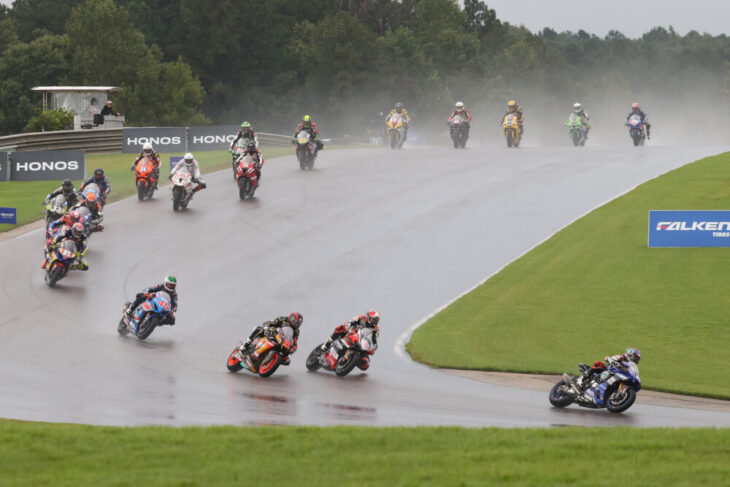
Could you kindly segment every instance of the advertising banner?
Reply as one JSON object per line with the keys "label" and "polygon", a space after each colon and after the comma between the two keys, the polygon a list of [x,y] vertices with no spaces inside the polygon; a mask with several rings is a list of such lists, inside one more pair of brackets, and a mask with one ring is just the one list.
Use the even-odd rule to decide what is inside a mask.
{"label": "advertising banner", "polygon": [[0,182],[8,181],[10,172],[9,169],[7,152],[0,152]]}
{"label": "advertising banner", "polygon": [[697,210],[679,211],[653,210],[649,212],[648,247],[730,247],[730,211],[724,210]]}
{"label": "advertising banner", "polygon": [[186,127],[165,127],[161,128],[123,128],[122,153],[138,153],[142,151],[142,145],[147,142],[151,143],[155,151],[159,153],[182,152],[186,151]]}
{"label": "advertising banner", "polygon": [[170,156],[170,171],[172,171],[179,161],[183,159],[183,156]]}
{"label": "advertising banner", "polygon": [[17,224],[17,213],[16,208],[10,208],[0,207],[0,224]]}
{"label": "advertising banner", "polygon": [[84,179],[86,174],[85,150],[53,150],[51,151],[32,151],[24,152],[16,151],[10,153],[11,165],[10,180],[15,181],[34,181],[43,180]]}
{"label": "advertising banner", "polygon": [[189,134],[189,141],[188,150],[191,152],[199,151],[222,150],[226,150],[235,137],[241,126],[235,125],[221,125],[219,126],[196,126],[190,127]]}

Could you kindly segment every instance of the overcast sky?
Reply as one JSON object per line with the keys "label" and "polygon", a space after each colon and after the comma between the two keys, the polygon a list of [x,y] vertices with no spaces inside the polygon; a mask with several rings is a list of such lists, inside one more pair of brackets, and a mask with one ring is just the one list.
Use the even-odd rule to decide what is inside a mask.
{"label": "overcast sky", "polygon": [[[730,0],[484,0],[489,7],[495,9],[500,19],[518,25],[522,24],[529,29],[536,32],[547,26],[559,31],[567,30],[576,31],[582,29],[602,37],[610,30],[615,29],[632,38],[639,37],[655,26],[673,26],[678,33],[683,35],[692,30],[715,35],[722,34],[730,35]],[[13,0],[0,0],[2,4],[11,5]]]}
{"label": "overcast sky", "polygon": [[575,32],[581,29],[603,37],[612,29],[618,30],[628,37],[636,38],[656,26],[667,27],[671,25],[681,36],[692,30],[702,33],[707,32],[714,35],[723,34],[730,35],[730,0],[484,0],[488,7],[495,10],[499,19],[517,25],[522,24],[534,32],[550,27],[557,31],[571,30]]}

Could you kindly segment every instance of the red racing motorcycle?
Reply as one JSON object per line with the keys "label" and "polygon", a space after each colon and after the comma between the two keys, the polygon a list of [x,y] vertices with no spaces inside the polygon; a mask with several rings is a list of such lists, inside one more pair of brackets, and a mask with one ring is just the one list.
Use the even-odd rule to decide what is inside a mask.
{"label": "red racing motorcycle", "polygon": [[236,173],[236,179],[239,189],[239,199],[244,200],[247,198],[253,198],[255,192],[258,186],[258,177],[256,169],[256,160],[250,155],[246,155],[239,158],[235,167]]}
{"label": "red racing motorcycle", "polygon": [[377,348],[374,329],[370,328],[360,328],[358,329],[351,329],[345,337],[335,340],[326,352],[321,349],[322,344],[318,345],[309,355],[306,362],[307,370],[316,371],[321,368],[334,372],[338,376],[344,376],[350,373],[356,366],[362,370],[368,370],[371,356]]}

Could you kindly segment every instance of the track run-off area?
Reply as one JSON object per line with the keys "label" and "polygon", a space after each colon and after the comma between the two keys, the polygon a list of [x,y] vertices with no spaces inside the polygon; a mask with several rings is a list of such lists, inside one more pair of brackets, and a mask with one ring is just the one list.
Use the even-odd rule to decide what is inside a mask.
{"label": "track run-off area", "polygon": [[[704,408],[685,397],[681,407],[655,402],[640,392],[635,406],[619,415],[573,407],[557,410],[548,403],[548,391],[480,380],[435,370],[412,361],[400,348],[415,324],[587,212],[662,173],[728,148],[630,146],[614,148],[468,148],[462,151],[431,147],[321,151],[313,171],[301,172],[293,156],[268,160],[254,201],[240,201],[229,169],[204,176],[209,188],[197,194],[186,211],[174,214],[168,187],[161,188],[153,201],[124,200],[105,207],[105,231],[89,238],[89,272],[72,272],[52,290],[42,282],[42,229],[0,242],[0,417],[39,421],[118,425],[249,424],[535,426],[566,425],[603,426],[730,426],[730,408]],[[326,372],[308,373],[304,361],[313,347],[325,340],[335,326],[371,307],[382,312],[380,345],[366,374],[357,370],[343,379]],[[224,364],[234,345],[262,321],[297,310],[304,316],[299,347],[290,364],[265,380],[246,372],[228,373]],[[160,282],[167,273],[177,275],[180,300],[176,326],[158,328],[145,342],[116,334],[123,303],[144,287]]]}

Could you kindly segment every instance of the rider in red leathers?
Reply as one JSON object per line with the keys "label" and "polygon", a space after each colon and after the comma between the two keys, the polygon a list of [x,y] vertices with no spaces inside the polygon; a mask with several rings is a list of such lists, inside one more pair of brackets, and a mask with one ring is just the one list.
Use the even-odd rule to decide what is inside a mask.
{"label": "rider in red leathers", "polygon": [[[380,313],[375,310],[370,310],[364,315],[355,316],[350,320],[336,327],[332,335],[321,347],[322,352],[326,352],[331,346],[334,341],[347,335],[353,331],[366,327],[374,329],[374,337],[375,343],[372,345],[377,345],[377,339],[379,335],[379,328],[378,324],[380,319]],[[369,366],[369,361],[365,359],[359,367],[365,371]]]}
{"label": "rider in red leathers", "polygon": [[261,168],[264,163],[264,159],[261,150],[257,146],[255,142],[251,141],[246,145],[246,148],[236,161],[238,162],[247,155],[253,157],[256,162],[255,167],[259,184],[261,180]]}
{"label": "rider in red leathers", "polygon": [[457,101],[454,108],[451,113],[447,121],[450,128],[452,125],[453,118],[457,115],[461,116],[465,122],[466,132],[466,140],[469,137],[470,123],[472,121],[472,117],[470,112],[465,106],[463,102]]}

